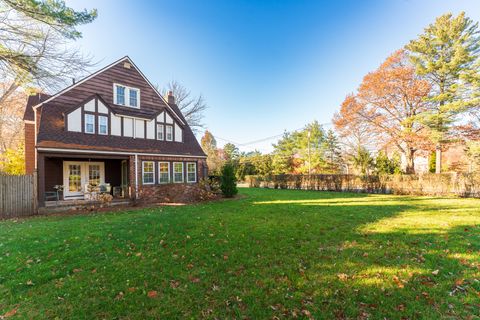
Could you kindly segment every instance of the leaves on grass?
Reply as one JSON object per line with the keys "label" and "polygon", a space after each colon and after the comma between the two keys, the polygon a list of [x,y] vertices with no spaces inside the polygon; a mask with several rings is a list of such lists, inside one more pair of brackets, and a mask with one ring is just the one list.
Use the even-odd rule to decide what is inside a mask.
{"label": "leaves on grass", "polygon": [[148,292],[147,295],[149,298],[153,298],[157,297],[158,293],[157,291],[153,290],[152,290]]}
{"label": "leaves on grass", "polygon": [[347,281],[348,279],[348,275],[344,273],[341,273],[337,274],[338,279],[341,281]]}
{"label": "leaves on grass", "polygon": [[397,286],[397,287],[402,288],[404,288],[404,284],[403,283],[399,278],[398,276],[393,276],[393,280]]}
{"label": "leaves on grass", "polygon": [[170,280],[170,287],[174,289],[179,287],[180,283],[179,281],[175,280]]}
{"label": "leaves on grass", "polygon": [[439,274],[439,270],[438,269],[433,271],[432,272],[433,275],[438,275]]}
{"label": "leaves on grass", "polygon": [[17,312],[17,308],[15,308],[5,313],[2,317],[3,318],[8,318],[14,316]]}

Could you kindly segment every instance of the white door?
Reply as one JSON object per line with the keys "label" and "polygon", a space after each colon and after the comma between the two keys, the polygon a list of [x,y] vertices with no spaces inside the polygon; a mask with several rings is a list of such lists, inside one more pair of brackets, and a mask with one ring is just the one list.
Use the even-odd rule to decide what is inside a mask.
{"label": "white door", "polygon": [[88,162],[68,161],[64,161],[64,198],[82,198],[84,194],[87,184],[93,184],[97,185],[105,183],[104,166],[104,162]]}

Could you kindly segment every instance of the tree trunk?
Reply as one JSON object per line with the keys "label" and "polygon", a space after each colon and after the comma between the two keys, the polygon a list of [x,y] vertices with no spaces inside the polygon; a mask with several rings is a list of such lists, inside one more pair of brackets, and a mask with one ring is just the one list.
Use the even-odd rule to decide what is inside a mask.
{"label": "tree trunk", "polygon": [[415,174],[414,161],[414,156],[415,150],[410,148],[411,149],[407,149],[406,156],[406,173],[409,174]]}
{"label": "tree trunk", "polygon": [[436,174],[440,174],[441,172],[441,163],[442,153],[441,146],[439,143],[436,147],[436,151],[435,168],[435,172]]}

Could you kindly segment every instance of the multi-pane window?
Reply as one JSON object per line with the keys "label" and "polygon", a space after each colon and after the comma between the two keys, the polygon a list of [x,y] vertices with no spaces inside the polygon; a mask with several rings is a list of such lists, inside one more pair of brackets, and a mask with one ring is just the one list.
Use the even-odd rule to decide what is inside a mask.
{"label": "multi-pane window", "polygon": [[95,133],[95,116],[92,114],[85,114],[85,132],[88,133]]}
{"label": "multi-pane window", "polygon": [[130,88],[129,91],[129,105],[132,107],[137,107],[138,105],[138,91],[139,90]]}
{"label": "multi-pane window", "polygon": [[154,178],[155,174],[154,162],[152,161],[146,161],[142,162],[142,178],[143,184],[154,184],[155,180]]}
{"label": "multi-pane window", "polygon": [[183,182],[183,163],[181,162],[174,162],[173,167],[174,165],[174,181],[175,183],[179,183]]}
{"label": "multi-pane window", "polygon": [[118,105],[128,106],[131,107],[138,108],[140,104],[140,90],[137,88],[128,87],[123,85],[118,84],[114,84],[114,103]]}
{"label": "multi-pane window", "polygon": [[123,105],[125,105],[125,94],[126,88],[125,86],[117,85],[115,86],[116,96],[116,104]]}
{"label": "multi-pane window", "polygon": [[168,141],[172,141],[173,139],[173,126],[169,125],[167,125],[165,126],[166,130],[166,140]]}
{"label": "multi-pane window", "polygon": [[159,162],[159,183],[169,183],[170,181],[170,175],[169,162]]}
{"label": "multi-pane window", "polygon": [[160,124],[158,124],[157,127],[157,139],[160,140],[164,140],[164,125]]}
{"label": "multi-pane window", "polygon": [[100,165],[89,165],[89,173],[88,171],[89,179],[89,184],[94,186],[98,186],[100,183]]}
{"label": "multi-pane window", "polygon": [[187,182],[192,183],[196,182],[197,180],[197,176],[196,163],[194,162],[189,162],[191,163],[187,163]]}
{"label": "multi-pane window", "polygon": [[99,116],[98,123],[99,121],[99,124],[98,133],[103,135],[107,135],[108,133],[108,117],[106,116]]}

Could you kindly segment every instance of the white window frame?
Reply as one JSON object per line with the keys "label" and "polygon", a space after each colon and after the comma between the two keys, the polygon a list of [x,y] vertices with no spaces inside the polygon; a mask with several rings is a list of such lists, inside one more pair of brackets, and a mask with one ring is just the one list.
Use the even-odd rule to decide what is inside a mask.
{"label": "white window frame", "polygon": [[[171,179],[170,174],[170,162],[166,161],[162,161],[158,162],[158,180],[159,184],[166,184],[170,183]],[[162,181],[161,177],[162,173],[160,169],[161,164],[167,164],[167,171],[168,179],[165,183],[165,181]]]}
{"label": "white window frame", "polygon": [[[187,183],[196,183],[197,181],[197,163],[195,162],[187,162],[186,167],[187,165],[187,170],[186,175]],[[194,169],[193,174],[194,172],[194,177],[195,177],[193,181],[189,180],[189,173],[192,173],[190,172],[189,171],[189,165],[193,165],[192,164],[194,165]]]}
{"label": "white window frame", "polygon": [[[183,183],[184,181],[184,163],[182,162],[173,162],[173,182],[176,183]],[[177,164],[181,164],[182,168],[182,177],[181,181],[177,181],[176,178],[176,174],[177,172],[175,170],[175,165]]]}
{"label": "white window frame", "polygon": [[[157,135],[156,139],[162,141],[166,140],[165,139],[165,131],[164,127],[165,128],[164,124],[157,124]],[[159,135],[159,134],[161,132],[161,133],[162,135],[160,140]],[[161,127],[161,131],[160,132],[159,129],[159,127]]]}
{"label": "white window frame", "polygon": [[[108,116],[100,115],[98,117],[98,134],[101,135],[108,135],[109,125]],[[100,131],[101,125],[102,127],[101,120],[102,118],[106,120],[105,125],[106,131],[105,133],[101,133],[101,129]]]}
{"label": "white window frame", "polygon": [[[145,185],[151,185],[155,184],[155,162],[153,161],[142,161],[142,184]],[[144,177],[145,171],[145,164],[146,164],[151,162],[153,171],[152,173],[153,177],[153,181],[151,182],[145,182],[145,175]]]}
{"label": "white window frame", "polygon": [[[140,108],[141,94],[140,89],[138,88],[131,87],[124,85],[116,83],[114,83],[113,86],[113,94],[114,104],[138,109]],[[124,101],[125,99],[125,104],[119,104],[117,100],[117,87],[120,87],[118,86],[126,88],[125,89],[125,96]],[[135,106],[131,105],[130,102],[130,91],[136,91],[137,93],[137,105]]]}
{"label": "white window frame", "polygon": [[[94,114],[89,113],[85,113],[84,116],[84,132],[88,134],[95,134],[95,118],[96,118]],[[92,120],[93,118],[93,123],[91,123],[92,125],[93,131],[91,132],[87,130],[88,126],[87,118],[89,118],[90,116]]]}
{"label": "white window frame", "polygon": [[[165,140],[168,141],[173,141],[173,125],[165,125]],[[168,137],[168,130],[166,129],[170,128],[171,129],[170,136],[170,140]]]}

